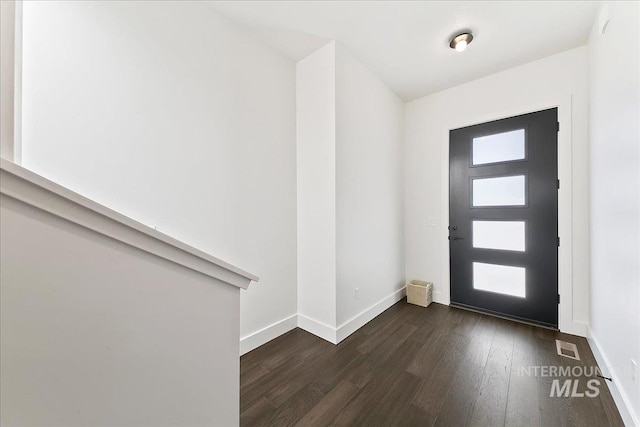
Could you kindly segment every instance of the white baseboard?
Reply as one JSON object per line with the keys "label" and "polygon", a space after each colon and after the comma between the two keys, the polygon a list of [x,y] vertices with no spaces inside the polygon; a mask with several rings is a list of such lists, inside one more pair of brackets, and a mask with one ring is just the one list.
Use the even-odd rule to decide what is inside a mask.
{"label": "white baseboard", "polygon": [[336,331],[336,342],[339,343],[360,328],[400,300],[406,296],[406,288],[403,287],[389,295],[339,326]]}
{"label": "white baseboard", "polygon": [[291,330],[298,326],[298,318],[297,313],[284,319],[246,336],[240,339],[240,356],[254,349]]}
{"label": "white baseboard", "polygon": [[610,377],[612,381],[605,381],[611,393],[622,418],[626,426],[640,426],[637,414],[636,415],[630,401],[624,390],[617,385],[620,384],[618,375],[613,368],[593,332],[588,327],[588,335],[587,339],[596,360],[604,376]]}
{"label": "white baseboard", "polygon": [[337,328],[333,327],[302,314],[293,315],[246,336],[240,339],[240,356],[266,343],[291,330],[298,327],[333,344],[337,344],[401,299],[407,294],[404,288],[403,288],[394,292],[349,320]]}
{"label": "white baseboard", "polygon": [[330,326],[316,320],[310,318],[301,314],[298,314],[298,327],[329,342],[333,344],[337,344],[336,337],[336,329]]}
{"label": "white baseboard", "polygon": [[433,290],[433,302],[445,305],[450,305],[450,301],[448,297],[445,297],[442,292]]}
{"label": "white baseboard", "polygon": [[336,328],[310,318],[302,314],[298,314],[298,327],[307,331],[333,344],[337,344],[380,314],[381,313],[403,298],[406,294],[405,288],[401,288],[381,300],[363,311]]}

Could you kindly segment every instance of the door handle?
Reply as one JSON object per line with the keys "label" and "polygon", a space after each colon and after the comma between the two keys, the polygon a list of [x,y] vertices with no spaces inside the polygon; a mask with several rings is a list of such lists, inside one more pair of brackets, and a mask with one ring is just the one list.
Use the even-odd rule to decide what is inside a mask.
{"label": "door handle", "polygon": [[451,241],[459,240],[463,240],[465,238],[453,236],[448,236],[448,239]]}

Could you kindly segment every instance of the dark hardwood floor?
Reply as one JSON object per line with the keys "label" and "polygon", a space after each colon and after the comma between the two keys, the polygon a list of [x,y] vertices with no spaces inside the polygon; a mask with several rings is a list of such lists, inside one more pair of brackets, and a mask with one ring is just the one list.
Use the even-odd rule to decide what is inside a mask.
{"label": "dark hardwood floor", "polygon": [[[579,377],[577,393],[588,391],[587,379],[600,380],[599,396],[593,397],[550,397],[552,382],[558,378],[563,385],[565,378],[536,375],[532,368],[530,376],[523,373],[522,368],[540,366],[593,367],[596,363],[585,339],[523,324],[436,304],[424,308],[407,304],[403,299],[336,346],[300,329],[296,329],[241,357],[241,425],[308,426],[340,425],[473,426],[620,426],[624,425],[603,379]],[[582,361],[561,357],[556,354],[555,338],[576,343]]]}

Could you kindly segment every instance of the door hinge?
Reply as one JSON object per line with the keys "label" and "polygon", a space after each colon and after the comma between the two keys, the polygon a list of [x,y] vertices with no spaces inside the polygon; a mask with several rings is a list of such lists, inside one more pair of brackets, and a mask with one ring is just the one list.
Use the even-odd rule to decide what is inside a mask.
{"label": "door hinge", "polygon": [[560,189],[560,181],[558,178],[557,183],[557,188]]}
{"label": "door hinge", "polygon": [[557,294],[557,302],[559,305],[560,301],[560,294]]}
{"label": "door hinge", "polygon": [[561,238],[557,237],[557,246],[560,247],[560,239]]}
{"label": "door hinge", "polygon": [[557,132],[559,132],[560,128],[560,124],[561,123],[557,122]]}

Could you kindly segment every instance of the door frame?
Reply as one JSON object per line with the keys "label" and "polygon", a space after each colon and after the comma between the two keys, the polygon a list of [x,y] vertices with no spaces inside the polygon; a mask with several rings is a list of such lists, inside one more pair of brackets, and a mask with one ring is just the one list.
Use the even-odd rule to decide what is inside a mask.
{"label": "door frame", "polygon": [[450,257],[448,236],[449,206],[449,132],[456,129],[534,112],[557,107],[560,127],[558,134],[558,177],[561,183],[558,195],[558,232],[560,239],[560,246],[558,250],[558,292],[560,296],[560,303],[558,309],[558,326],[560,331],[585,337],[587,333],[587,324],[573,320],[573,306],[572,255],[573,251],[572,226],[572,96],[567,95],[539,103],[528,103],[523,105],[489,113],[480,114],[472,119],[452,119],[442,126],[441,135],[441,210],[442,226],[440,231],[442,264],[441,268],[442,280],[441,295],[436,299],[445,304],[450,305]]}

